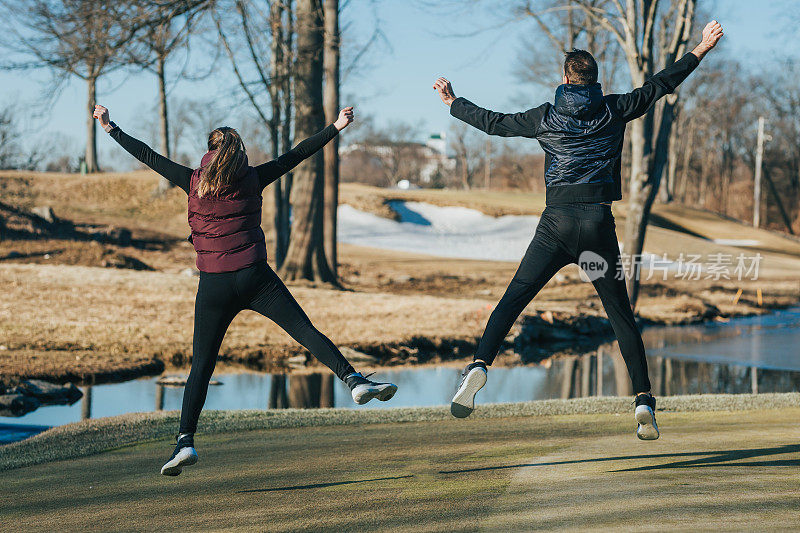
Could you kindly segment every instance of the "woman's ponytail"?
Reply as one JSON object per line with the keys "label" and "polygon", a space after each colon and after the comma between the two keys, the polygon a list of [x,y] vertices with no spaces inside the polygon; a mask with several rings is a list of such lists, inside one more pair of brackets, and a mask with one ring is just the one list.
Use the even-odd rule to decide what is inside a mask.
{"label": "woman's ponytail", "polygon": [[222,190],[233,183],[237,172],[244,162],[245,154],[245,149],[240,136],[234,128],[222,127],[216,129],[209,134],[208,145],[209,152],[216,151],[211,160],[202,170],[198,187],[198,197],[217,194]]}

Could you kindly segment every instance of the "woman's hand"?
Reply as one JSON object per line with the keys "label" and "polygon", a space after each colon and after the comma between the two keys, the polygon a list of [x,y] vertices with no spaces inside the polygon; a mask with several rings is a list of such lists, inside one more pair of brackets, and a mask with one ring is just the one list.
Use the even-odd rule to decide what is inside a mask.
{"label": "woman's hand", "polygon": [[104,129],[108,127],[110,123],[110,118],[108,109],[106,107],[99,105],[95,105],[93,117],[99,120],[100,124]]}
{"label": "woman's hand", "polygon": [[446,105],[450,106],[456,97],[453,91],[451,83],[444,77],[439,77],[435,82],[433,86],[434,90],[438,92],[441,99]]}
{"label": "woman's hand", "polygon": [[339,115],[337,119],[334,123],[334,126],[340,131],[342,130],[354,121],[354,113],[352,105],[351,107],[346,107],[340,111]]}

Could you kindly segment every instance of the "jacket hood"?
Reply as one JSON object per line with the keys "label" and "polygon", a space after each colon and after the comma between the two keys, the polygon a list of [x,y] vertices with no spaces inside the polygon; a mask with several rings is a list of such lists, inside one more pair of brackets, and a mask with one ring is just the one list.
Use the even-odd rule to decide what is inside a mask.
{"label": "jacket hood", "polygon": [[599,82],[589,85],[563,84],[558,87],[555,94],[555,109],[559,114],[582,119],[587,119],[594,115],[600,108],[603,103],[603,93]]}

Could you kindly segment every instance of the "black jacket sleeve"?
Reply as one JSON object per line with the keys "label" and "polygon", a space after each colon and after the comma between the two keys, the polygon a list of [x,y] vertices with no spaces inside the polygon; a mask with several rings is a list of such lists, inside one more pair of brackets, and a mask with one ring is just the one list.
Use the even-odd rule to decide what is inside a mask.
{"label": "black jacket sleeve", "polygon": [[123,147],[127,151],[137,159],[178,187],[188,194],[191,176],[194,170],[174,162],[163,156],[157,153],[144,143],[126,134],[118,127],[114,127],[109,133],[111,137]]}
{"label": "black jacket sleeve", "polygon": [[673,92],[689,75],[699,65],[699,59],[693,53],[688,53],[679,60],[663,70],[655,74],[645,82],[643,86],[625,94],[614,94],[608,95],[607,100],[616,114],[626,121],[630,121],[643,116],[655,102],[664,96]]}
{"label": "black jacket sleeve", "polygon": [[542,120],[550,104],[544,104],[526,111],[512,114],[506,114],[485,109],[478,106],[462,97],[458,97],[451,103],[450,110],[451,115],[488,134],[509,137],[518,136],[532,138],[536,136]]}
{"label": "black jacket sleeve", "polygon": [[336,127],[332,124],[316,134],[308,138],[301,142],[291,150],[276,159],[255,167],[262,189],[290,171],[304,160],[315,153],[331,140],[339,133]]}

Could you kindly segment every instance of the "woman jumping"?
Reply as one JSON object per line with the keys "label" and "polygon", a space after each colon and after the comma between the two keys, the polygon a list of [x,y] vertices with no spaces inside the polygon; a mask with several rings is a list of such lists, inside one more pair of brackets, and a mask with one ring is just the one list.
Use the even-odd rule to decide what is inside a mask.
{"label": "woman jumping", "polygon": [[191,240],[197,253],[196,263],[200,273],[195,309],[192,364],[184,393],[177,445],[169,460],[161,469],[162,475],[179,476],[183,467],[195,464],[198,458],[193,440],[220,346],[229,324],[241,310],[250,309],[270,318],[347,384],[356,403],[363,404],[375,398],[386,402],[396,393],[397,385],[371,382],[355,370],[331,341],[316,329],[280,279],[268,265],[265,238],[261,225],[262,191],[268,185],[287,173],[330,141],[354,119],[353,107],[343,109],[335,122],[278,158],[255,167],[249,166],[244,145],[237,131],[229,127],[216,128],[208,136],[208,151],[202,158],[199,168],[192,170],[154,152],[150,147],[126,134],[109,119],[109,112],[104,106],[96,105],[93,115],[114,140],[137,159],[188,194],[188,221],[191,228]]}

